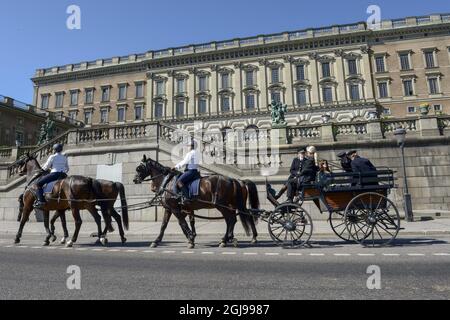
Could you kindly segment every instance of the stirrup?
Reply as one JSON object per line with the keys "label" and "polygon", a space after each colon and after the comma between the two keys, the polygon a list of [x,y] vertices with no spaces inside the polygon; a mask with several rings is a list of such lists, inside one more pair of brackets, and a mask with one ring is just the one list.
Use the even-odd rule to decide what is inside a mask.
{"label": "stirrup", "polygon": [[33,205],[34,208],[37,209],[42,209],[46,204],[46,202],[41,201],[37,200]]}

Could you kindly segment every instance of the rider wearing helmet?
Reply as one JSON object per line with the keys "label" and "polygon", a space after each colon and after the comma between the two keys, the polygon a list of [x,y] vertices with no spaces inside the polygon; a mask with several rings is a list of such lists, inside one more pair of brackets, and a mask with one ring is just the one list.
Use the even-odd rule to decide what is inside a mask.
{"label": "rider wearing helmet", "polygon": [[69,170],[68,159],[62,154],[63,148],[63,144],[55,144],[53,147],[54,154],[52,154],[42,168],[44,172],[50,170],[50,173],[40,178],[36,184],[38,189],[37,194],[37,201],[35,207],[40,208],[44,206],[46,202],[43,192],[43,186],[54,181],[60,180],[66,178]]}

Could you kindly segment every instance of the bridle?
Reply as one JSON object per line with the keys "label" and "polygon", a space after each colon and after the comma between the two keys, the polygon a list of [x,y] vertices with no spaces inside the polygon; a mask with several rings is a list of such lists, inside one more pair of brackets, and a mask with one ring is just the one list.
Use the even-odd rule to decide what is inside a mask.
{"label": "bridle", "polygon": [[139,173],[138,175],[138,176],[142,183],[143,182],[150,182],[162,177],[164,177],[167,175],[163,173],[153,176],[152,177],[151,170],[149,170],[148,166],[151,161],[147,161],[149,162],[143,162],[138,166],[137,171],[138,173],[140,172],[141,168],[144,175],[149,175],[150,177],[151,178],[142,179]]}

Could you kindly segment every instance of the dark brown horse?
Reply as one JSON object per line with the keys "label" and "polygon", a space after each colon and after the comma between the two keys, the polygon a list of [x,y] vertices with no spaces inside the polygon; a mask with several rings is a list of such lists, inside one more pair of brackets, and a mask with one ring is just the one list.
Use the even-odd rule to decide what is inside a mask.
{"label": "dark brown horse", "polygon": [[170,169],[151,159],[147,159],[145,155],[142,162],[136,169],[136,176],[134,180],[135,184],[140,184],[148,178],[149,176],[152,182],[151,186],[152,192],[156,193],[162,191],[162,205],[165,209],[165,216],[161,230],[161,234],[152,245],[155,246],[161,242],[164,231],[171,214],[176,216],[183,232],[188,239],[190,249],[195,246],[195,239],[194,235],[188,226],[185,219],[187,215],[192,215],[195,211],[203,209],[216,209],[220,211],[226,223],[226,232],[220,243],[220,247],[225,247],[228,243],[232,242],[237,246],[237,242],[234,237],[234,228],[237,221],[237,214],[239,216],[245,231],[248,236],[251,229],[256,242],[257,233],[255,225],[257,219],[249,215],[239,213],[248,211],[246,207],[248,198],[252,209],[259,209],[259,200],[256,186],[253,182],[249,181],[244,182],[219,175],[215,175],[202,178],[200,182],[199,196],[187,205],[181,206],[176,196],[173,192],[175,180],[175,176],[170,180],[164,190],[160,189],[166,176],[171,173]]}
{"label": "dark brown horse", "polygon": [[[72,247],[77,240],[82,223],[80,214],[80,210],[88,210],[97,224],[98,230],[99,240],[102,244],[106,243],[105,239],[102,234],[101,225],[101,218],[95,207],[95,202],[97,198],[93,183],[93,179],[80,176],[71,176],[56,183],[51,194],[47,198],[47,203],[42,209],[44,216],[44,223],[47,235],[43,245],[49,245],[51,237],[54,237],[49,227],[49,211],[56,211],[62,214],[70,208],[75,222],[75,231],[71,240],[67,242],[67,247]],[[19,230],[15,239],[16,244],[20,243],[24,227],[32,211],[36,197],[37,188],[33,185],[29,185],[21,198],[23,202],[21,204],[22,212]],[[29,154],[21,162],[19,172],[21,176],[27,175],[29,181],[31,181],[35,175],[43,170],[34,156]],[[112,229],[110,216],[105,216],[105,222],[108,229]]]}
{"label": "dark brown horse", "polygon": [[[128,208],[124,187],[122,183],[98,179],[93,179],[93,185],[98,201],[96,205],[100,207],[103,217],[108,216],[113,217],[118,226],[122,244],[125,244],[127,240],[125,236],[123,225],[127,231],[129,229]],[[64,236],[61,241],[62,245],[68,237],[68,233],[65,215],[65,212],[57,211],[50,222],[51,231],[54,237],[55,231],[55,223],[58,218],[61,218],[61,222],[64,233]],[[122,216],[118,214],[114,207],[115,201],[120,194]],[[106,226],[103,232],[103,237],[106,239],[107,232],[112,230],[108,230]],[[93,236],[98,237],[95,233]],[[123,224],[121,223],[123,218]]]}

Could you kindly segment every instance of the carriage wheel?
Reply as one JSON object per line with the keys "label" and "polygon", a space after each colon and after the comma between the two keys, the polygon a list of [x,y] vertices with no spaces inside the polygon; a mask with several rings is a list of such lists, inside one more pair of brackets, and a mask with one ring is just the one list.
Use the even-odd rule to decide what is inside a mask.
{"label": "carriage wheel", "polygon": [[347,230],[354,240],[364,246],[371,247],[380,247],[389,245],[397,236],[400,229],[400,216],[398,211],[393,202],[383,195],[376,193],[367,193],[356,196],[348,205],[345,212],[345,219],[347,222]]}
{"label": "carriage wheel", "polygon": [[269,233],[272,239],[276,244],[284,247],[293,248],[302,246],[308,243],[312,235],[313,227],[312,220],[309,214],[299,205],[292,203],[289,203],[278,206],[270,216],[268,222],[268,227]]}
{"label": "carriage wheel", "polygon": [[329,218],[329,222],[332,229],[335,234],[341,239],[347,242],[353,242],[353,239],[351,235],[348,231],[347,229],[347,225],[344,212],[339,211],[337,212],[331,212]]}

